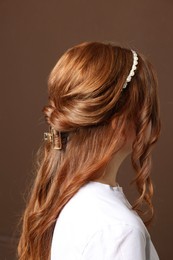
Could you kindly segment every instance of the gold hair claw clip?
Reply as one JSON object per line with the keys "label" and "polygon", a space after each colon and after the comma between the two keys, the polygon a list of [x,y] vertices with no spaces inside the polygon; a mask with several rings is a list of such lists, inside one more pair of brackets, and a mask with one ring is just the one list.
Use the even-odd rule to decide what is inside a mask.
{"label": "gold hair claw clip", "polygon": [[49,132],[45,132],[44,135],[44,140],[47,141],[51,142],[53,147],[53,149],[60,149],[58,150],[62,149],[62,148],[61,132],[60,131],[56,131],[53,127],[50,126],[49,128]]}

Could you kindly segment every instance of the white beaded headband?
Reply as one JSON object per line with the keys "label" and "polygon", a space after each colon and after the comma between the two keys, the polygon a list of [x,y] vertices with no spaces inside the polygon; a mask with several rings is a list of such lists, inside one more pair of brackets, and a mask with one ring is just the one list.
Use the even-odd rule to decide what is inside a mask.
{"label": "white beaded headband", "polygon": [[135,72],[135,71],[137,68],[137,66],[136,66],[138,63],[138,58],[137,53],[133,50],[131,50],[133,54],[133,64],[130,72],[127,78],[122,90],[125,88],[126,88],[126,87],[129,81],[130,83],[132,76],[134,76]]}

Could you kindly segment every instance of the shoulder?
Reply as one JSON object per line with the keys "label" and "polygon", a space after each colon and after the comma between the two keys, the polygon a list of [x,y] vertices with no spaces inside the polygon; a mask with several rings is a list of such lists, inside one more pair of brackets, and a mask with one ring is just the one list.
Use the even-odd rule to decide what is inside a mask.
{"label": "shoulder", "polygon": [[128,205],[123,196],[123,194],[121,199],[113,198],[92,196],[92,193],[85,192],[85,190],[76,194],[65,206],[61,214],[61,218],[68,222],[75,224],[79,227],[79,230],[87,229],[87,234],[94,230],[98,230],[105,226],[109,227],[109,225],[121,228],[130,227],[135,229],[139,229],[145,237],[145,234],[149,234],[146,229],[142,220],[139,216],[136,211],[132,210],[131,205]]}
{"label": "shoulder", "polygon": [[134,227],[130,225],[121,223],[120,225],[115,224],[113,225],[106,225],[96,231],[90,236],[83,249],[82,254],[83,259],[108,259],[112,260],[116,258],[117,259],[146,259],[145,256],[146,238],[139,228]]}

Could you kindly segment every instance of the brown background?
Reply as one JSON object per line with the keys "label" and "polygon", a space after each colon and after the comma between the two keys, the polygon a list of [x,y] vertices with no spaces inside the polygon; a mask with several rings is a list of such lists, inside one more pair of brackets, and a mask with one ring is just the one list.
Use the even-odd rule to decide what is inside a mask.
{"label": "brown background", "polygon": [[[15,259],[14,252],[17,239],[16,223],[24,206],[24,194],[32,175],[31,171],[33,158],[43,136],[43,132],[48,130],[42,116],[41,110],[47,101],[47,79],[49,73],[62,53],[68,48],[83,41],[112,41],[142,52],[148,57],[155,66],[158,73],[162,123],[162,131],[160,139],[153,152],[153,169],[152,174],[155,190],[154,203],[157,216],[150,233],[161,260],[173,259],[172,244],[172,239],[173,230],[172,226],[173,212],[172,205],[173,187],[172,154],[173,140],[172,136],[173,130],[173,122],[172,118],[173,108],[173,82],[172,78],[173,42],[172,25],[173,5],[172,1],[164,0],[158,0],[104,1],[100,0],[90,1],[84,0],[54,1],[32,0],[28,1],[20,0],[13,1],[1,0],[0,5],[0,45],[0,54],[1,72],[0,83],[1,89],[0,96],[1,100],[0,119],[1,160],[0,201],[0,259],[7,260]],[[119,182],[131,201],[133,194],[133,189],[128,184],[134,175],[128,157],[119,172]]]}

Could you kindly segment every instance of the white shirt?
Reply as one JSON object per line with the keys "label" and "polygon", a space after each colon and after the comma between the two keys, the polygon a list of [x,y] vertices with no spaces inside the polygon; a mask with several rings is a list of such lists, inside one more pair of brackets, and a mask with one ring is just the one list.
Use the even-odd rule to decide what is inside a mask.
{"label": "white shirt", "polygon": [[77,193],[69,200],[60,213],[59,217],[57,218],[52,240],[51,251],[51,260],[158,260],[159,258],[148,231],[138,214],[133,210],[124,193],[123,188],[119,186],[113,187],[109,185],[94,181],[90,181],[90,182],[81,187]]}

